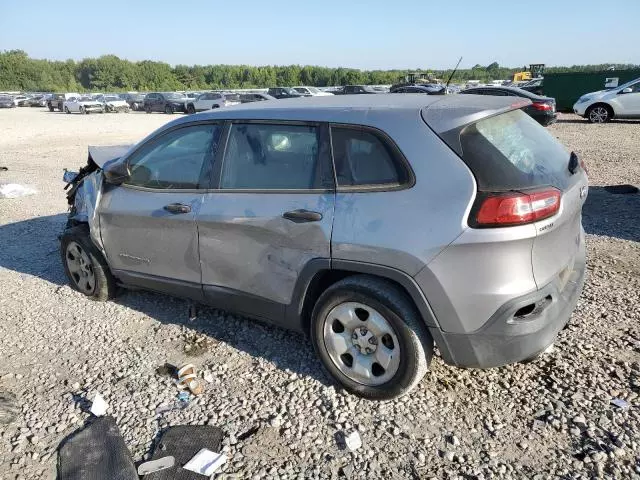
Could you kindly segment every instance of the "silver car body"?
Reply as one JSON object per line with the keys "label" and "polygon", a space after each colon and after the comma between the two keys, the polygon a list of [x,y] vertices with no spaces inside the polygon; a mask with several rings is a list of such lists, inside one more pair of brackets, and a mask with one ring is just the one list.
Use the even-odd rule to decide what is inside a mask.
{"label": "silver car body", "polygon": [[[560,211],[550,218],[525,225],[502,228],[471,228],[468,221],[478,190],[474,174],[444,137],[468,124],[518,108],[509,97],[466,96],[438,97],[408,94],[337,96],[251,103],[175,119],[127,151],[103,151],[92,159],[101,167],[127,163],[127,159],[148,142],[183,126],[219,124],[222,134],[213,164],[223,161],[227,128],[234,122],[311,123],[321,129],[333,125],[350,125],[371,129],[386,137],[408,162],[412,180],[402,188],[333,188],[305,191],[219,190],[214,182],[205,188],[188,190],[159,190],[125,185],[109,186],[93,204],[76,195],[75,204],[95,205],[95,221],[91,224],[92,238],[102,250],[114,274],[121,282],[202,301],[299,330],[305,330],[305,295],[311,290],[318,271],[370,273],[399,283],[415,303],[446,361],[463,366],[489,367],[524,359],[546,348],[568,320],[579,295],[584,277],[584,236],[581,226],[581,208],[587,193],[587,177],[582,170],[573,175],[569,186],[563,191]],[[320,214],[316,221],[298,223],[283,217],[283,213],[302,210]],[[182,204],[186,211],[178,215],[165,211],[169,204]],[[534,315],[518,314],[531,305]]]}
{"label": "silver car body", "polygon": [[579,98],[573,107],[574,113],[579,115],[585,117],[589,108],[596,104],[605,104],[612,108],[614,118],[640,118],[640,78],[626,83],[615,88],[585,94]]}

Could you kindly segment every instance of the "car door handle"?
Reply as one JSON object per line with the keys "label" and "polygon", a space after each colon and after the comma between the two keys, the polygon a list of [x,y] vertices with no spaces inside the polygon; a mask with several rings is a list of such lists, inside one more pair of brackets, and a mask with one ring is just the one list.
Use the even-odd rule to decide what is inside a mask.
{"label": "car door handle", "polygon": [[296,223],[312,222],[319,221],[323,218],[321,213],[304,209],[298,209],[283,213],[283,218],[290,220]]}
{"label": "car door handle", "polygon": [[181,214],[190,213],[191,211],[191,206],[189,205],[182,204],[178,203],[175,203],[164,206],[164,210],[165,210],[171,213],[176,214]]}

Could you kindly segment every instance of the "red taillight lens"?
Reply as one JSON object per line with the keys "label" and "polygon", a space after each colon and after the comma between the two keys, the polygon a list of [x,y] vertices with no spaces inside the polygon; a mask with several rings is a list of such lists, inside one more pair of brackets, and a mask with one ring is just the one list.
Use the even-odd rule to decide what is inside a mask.
{"label": "red taillight lens", "polygon": [[552,104],[540,102],[533,102],[532,105],[533,108],[540,111],[551,111],[553,108]]}
{"label": "red taillight lens", "polygon": [[553,216],[560,209],[561,192],[553,187],[545,190],[527,193],[515,192],[495,194],[490,194],[482,199],[480,207],[477,211],[474,226],[481,227],[490,227],[511,226],[527,224]]}

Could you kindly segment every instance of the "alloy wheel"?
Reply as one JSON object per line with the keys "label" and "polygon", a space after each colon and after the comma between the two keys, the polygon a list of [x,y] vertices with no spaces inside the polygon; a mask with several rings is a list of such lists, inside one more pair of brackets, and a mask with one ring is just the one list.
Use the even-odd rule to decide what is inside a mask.
{"label": "alloy wheel", "polygon": [[608,110],[604,107],[598,106],[592,109],[589,114],[590,120],[594,123],[604,123],[608,120],[609,114]]}
{"label": "alloy wheel", "polygon": [[72,241],[67,246],[65,256],[67,267],[71,277],[78,289],[85,294],[90,295],[94,292],[96,285],[95,275],[92,262],[83,247],[76,242]]}
{"label": "alloy wheel", "polygon": [[395,331],[388,320],[376,310],[365,304],[358,302],[345,302],[334,307],[324,319],[323,331],[324,343],[330,358],[337,368],[350,379],[358,383],[369,386],[375,386],[380,385],[392,379],[398,370],[400,363],[400,345]]}

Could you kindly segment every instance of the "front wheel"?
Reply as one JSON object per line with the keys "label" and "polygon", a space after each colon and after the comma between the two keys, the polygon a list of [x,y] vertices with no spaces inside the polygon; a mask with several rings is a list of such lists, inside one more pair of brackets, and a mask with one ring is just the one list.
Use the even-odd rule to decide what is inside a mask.
{"label": "front wheel", "polygon": [[407,294],[394,284],[382,279],[358,274],[340,281],[330,287],[321,295],[314,308],[311,323],[311,339],[315,350],[325,368],[333,378],[351,392],[364,398],[382,400],[391,399],[405,394],[414,388],[425,375],[433,354],[433,340]]}
{"label": "front wheel", "polygon": [[151,114],[152,112],[152,110],[150,106],[148,105],[146,106],[145,107],[145,111],[147,114]]}
{"label": "front wheel", "polygon": [[50,112],[52,112],[56,109],[51,105],[48,105],[48,108]]}
{"label": "front wheel", "polygon": [[137,111],[139,108],[138,104],[134,102],[134,103],[131,104],[130,107],[132,110]]}
{"label": "front wheel", "polygon": [[173,114],[174,112],[174,110],[172,106],[170,105],[166,105],[164,110],[165,114]]}
{"label": "front wheel", "polygon": [[189,104],[188,106],[187,104],[187,113],[190,114],[195,114],[196,112],[195,108],[193,104]]}
{"label": "front wheel", "polygon": [[66,229],[61,238],[61,256],[64,269],[72,288],[92,299],[100,301],[105,301],[115,296],[116,290],[116,282],[110,271],[105,259],[95,246],[90,238],[88,226],[86,224]]}
{"label": "front wheel", "polygon": [[609,107],[605,105],[593,105],[586,113],[587,117],[590,123],[605,123],[610,121],[613,115],[613,113]]}
{"label": "front wheel", "polygon": [[69,109],[67,109],[69,108],[65,106],[64,109],[65,113],[69,114],[71,113]]}

